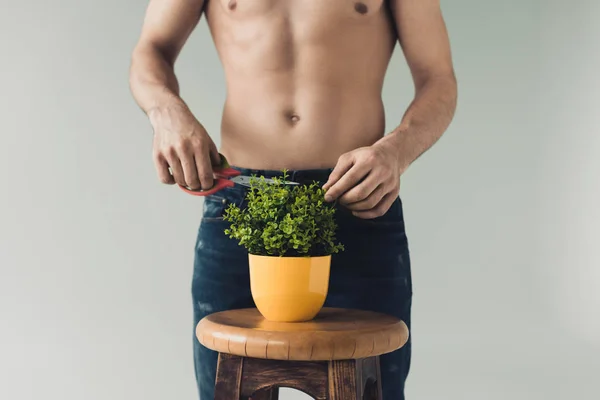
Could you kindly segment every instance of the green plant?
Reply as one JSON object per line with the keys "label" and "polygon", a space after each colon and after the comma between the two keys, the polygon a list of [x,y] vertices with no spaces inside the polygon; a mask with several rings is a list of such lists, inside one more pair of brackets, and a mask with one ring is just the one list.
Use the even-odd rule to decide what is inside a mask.
{"label": "green plant", "polygon": [[286,185],[287,173],[285,169],[282,177],[273,178],[274,183],[267,182],[266,178],[253,176],[250,181],[250,189],[246,196],[246,207],[242,208],[231,203],[225,211],[224,219],[230,222],[230,227],[224,231],[230,238],[234,238],[252,254],[261,255],[294,256],[317,256],[334,254],[344,249],[343,245],[336,242],[335,233],[337,229],[335,218],[336,207],[324,200],[325,192],[317,182],[305,185]]}

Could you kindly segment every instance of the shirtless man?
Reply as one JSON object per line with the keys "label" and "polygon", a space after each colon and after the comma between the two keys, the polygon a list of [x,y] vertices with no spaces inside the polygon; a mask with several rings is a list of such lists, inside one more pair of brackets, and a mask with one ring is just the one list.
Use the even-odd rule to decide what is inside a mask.
{"label": "shirtless man", "polygon": [[[322,181],[329,201],[338,200],[338,238],[347,249],[333,258],[329,294],[325,306],[360,308],[388,313],[404,320],[410,326],[412,287],[409,256],[399,192],[400,177],[410,164],[434,144],[449,126],[455,111],[457,92],[448,36],[438,0],[150,0],[141,36],[132,56],[130,86],[137,103],[148,116],[154,131],[153,157],[160,182],[207,189],[213,185],[212,168],[219,160],[218,149],[209,135],[181,98],[173,66],[186,40],[204,14],[226,75],[227,94],[222,117],[220,150],[232,165],[244,172],[275,176],[285,167],[294,181]],[[195,323],[206,314],[231,308],[252,307],[246,251],[224,235],[223,210],[229,202],[243,204],[245,189],[237,186],[206,198],[197,240],[192,288]],[[390,57],[398,42],[412,73],[416,95],[398,125],[386,132],[381,92]],[[384,400],[404,400],[404,384],[409,371],[411,342],[401,349],[380,359]],[[194,341],[194,356],[200,400],[212,400],[217,355]]]}

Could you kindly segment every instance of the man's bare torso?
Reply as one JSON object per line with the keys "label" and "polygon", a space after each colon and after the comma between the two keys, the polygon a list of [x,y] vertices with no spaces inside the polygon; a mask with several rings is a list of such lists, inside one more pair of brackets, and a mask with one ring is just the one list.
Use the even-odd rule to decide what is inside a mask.
{"label": "man's bare torso", "polygon": [[[334,168],[324,186],[327,201],[337,200],[362,218],[372,218],[384,214],[398,194],[400,175],[439,139],[451,121],[456,106],[457,88],[449,42],[439,0],[150,0],[139,40],[133,52],[130,73],[130,87],[138,104],[148,116],[154,131],[153,160],[159,180],[166,184],[177,184],[195,189],[213,187],[214,166],[220,162],[219,149],[233,165],[261,169],[283,169]],[[174,68],[178,55],[204,14],[225,72],[227,96],[223,111],[220,150],[212,138],[220,133],[208,131],[181,97],[179,84]],[[414,97],[398,124],[390,129],[386,128],[381,92],[388,65],[396,43],[400,44],[414,83]]]}
{"label": "man's bare torso", "polygon": [[341,154],[359,147],[371,145],[384,134],[385,124],[381,92],[385,74],[396,40],[394,29],[385,0],[237,0],[207,0],[204,12],[226,75],[227,97],[223,112],[221,136],[221,150],[232,164],[252,168],[277,169],[286,168],[293,169],[333,167]]}

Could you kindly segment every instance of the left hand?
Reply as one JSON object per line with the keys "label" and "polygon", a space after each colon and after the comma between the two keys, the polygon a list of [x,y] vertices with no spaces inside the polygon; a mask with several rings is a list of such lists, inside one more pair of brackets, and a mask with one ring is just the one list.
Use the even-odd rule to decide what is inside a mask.
{"label": "left hand", "polygon": [[400,183],[401,168],[398,148],[383,139],[371,146],[359,148],[340,156],[337,163],[328,180],[322,188],[326,190],[325,201],[337,201],[353,212],[355,216],[367,219],[382,216],[388,211],[398,195]]}

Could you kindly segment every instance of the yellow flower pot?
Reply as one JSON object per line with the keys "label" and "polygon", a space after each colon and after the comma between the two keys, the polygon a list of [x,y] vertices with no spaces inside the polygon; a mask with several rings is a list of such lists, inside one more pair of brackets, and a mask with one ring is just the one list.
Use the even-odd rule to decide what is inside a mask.
{"label": "yellow flower pot", "polygon": [[249,254],[251,292],[255,303],[260,313],[269,321],[282,322],[298,322],[312,320],[322,308],[326,298],[329,286],[331,256],[307,257],[292,257],[264,256]]}

